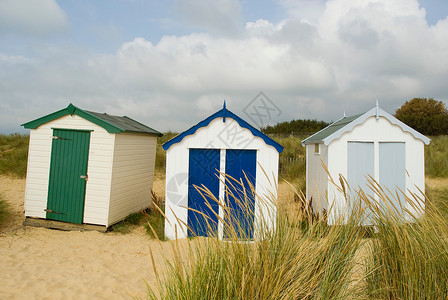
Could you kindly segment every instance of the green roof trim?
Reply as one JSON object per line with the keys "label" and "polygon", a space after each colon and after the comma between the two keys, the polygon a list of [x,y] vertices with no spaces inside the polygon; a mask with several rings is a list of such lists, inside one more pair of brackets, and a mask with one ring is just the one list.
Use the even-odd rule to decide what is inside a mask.
{"label": "green roof trim", "polygon": [[377,106],[372,109],[364,113],[348,117],[344,117],[326,127],[320,131],[303,140],[302,145],[310,144],[315,143],[322,143],[328,145],[332,141],[340,137],[343,133],[351,131],[355,126],[361,124],[368,118],[373,116],[377,117],[382,117],[386,118],[389,122],[400,127],[404,132],[408,132],[416,138],[422,140],[427,146],[431,140],[415,130],[394,117]]}
{"label": "green roof trim", "polygon": [[98,113],[84,110],[77,107],[70,103],[66,108],[23,124],[24,128],[29,129],[35,129],[41,125],[67,115],[77,115],[103,128],[108,132],[118,134],[123,132],[127,132],[151,134],[159,136],[163,136],[161,133],[143,124],[128,117],[124,116],[123,117],[110,115],[103,113]]}

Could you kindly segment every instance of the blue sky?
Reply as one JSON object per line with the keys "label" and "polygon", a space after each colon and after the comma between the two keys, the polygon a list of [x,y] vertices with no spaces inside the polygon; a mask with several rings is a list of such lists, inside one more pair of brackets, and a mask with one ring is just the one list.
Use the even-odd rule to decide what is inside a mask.
{"label": "blue sky", "polygon": [[261,90],[274,102],[281,112],[268,122],[272,123],[300,118],[336,120],[344,113],[358,113],[370,109],[378,98],[381,107],[392,113],[407,100],[417,97],[432,97],[445,102],[448,98],[448,1],[444,0],[271,0],[252,1],[222,0],[181,0],[159,1],[129,0],[106,1],[2,0],[0,4],[0,133],[26,132],[18,125],[67,106],[70,102],[85,109],[132,117],[160,131],[185,129],[219,109],[225,98],[230,109],[244,118],[244,110]]}

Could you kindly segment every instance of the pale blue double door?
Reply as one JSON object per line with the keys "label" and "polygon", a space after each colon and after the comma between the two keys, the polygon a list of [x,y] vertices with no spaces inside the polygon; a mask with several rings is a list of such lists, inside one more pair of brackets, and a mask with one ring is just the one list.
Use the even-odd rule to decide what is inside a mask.
{"label": "pale blue double door", "polygon": [[[378,182],[390,199],[392,203],[397,209],[399,214],[402,214],[402,207],[405,205],[403,192],[406,192],[406,163],[405,142],[380,142],[378,152],[379,167],[378,174]],[[350,205],[356,202],[360,189],[367,195],[373,197],[373,192],[368,183],[369,176],[375,179],[375,148],[373,142],[348,142],[347,157],[348,161],[347,172],[347,181],[353,193],[350,195],[351,201]],[[365,223],[370,223],[369,213],[367,211]]]}

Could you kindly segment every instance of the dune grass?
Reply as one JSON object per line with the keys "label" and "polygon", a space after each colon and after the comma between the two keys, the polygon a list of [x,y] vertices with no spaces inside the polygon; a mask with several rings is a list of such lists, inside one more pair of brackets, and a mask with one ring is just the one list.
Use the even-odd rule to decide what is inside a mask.
{"label": "dune grass", "polygon": [[8,205],[4,198],[2,194],[0,194],[0,226],[6,221],[9,216]]}
{"label": "dune grass", "polygon": [[158,137],[157,140],[156,153],[156,157],[155,168],[158,173],[163,173],[164,175],[166,168],[166,151],[163,150],[162,146],[163,144],[177,135],[177,133],[173,132],[166,132],[162,137]]}
{"label": "dune grass", "polygon": [[431,141],[429,145],[425,146],[425,171],[427,176],[432,177],[439,177],[448,178],[448,136],[437,136],[435,137],[431,137]]}
{"label": "dune grass", "polygon": [[20,178],[24,178],[26,174],[27,157],[28,153],[29,136],[17,134],[5,135],[0,134],[0,174],[19,177]]}
{"label": "dune grass", "polygon": [[[189,249],[181,251],[176,245],[176,241],[171,242],[175,259],[170,261],[166,270],[155,270],[160,281],[157,290],[149,287],[149,298],[154,299],[331,299],[446,299],[448,295],[448,223],[436,205],[428,200],[424,217],[420,217],[423,207],[419,206],[421,199],[415,195],[413,199],[407,199],[413,209],[404,209],[403,215],[376,183],[372,182],[371,187],[377,196],[372,197],[360,192],[359,204],[348,220],[336,220],[335,225],[329,227],[324,220],[288,218],[288,214],[278,213],[276,231],[263,231],[264,238],[246,242],[236,234],[224,241],[213,237],[192,239],[189,244]],[[374,214],[375,232],[368,236],[364,228],[359,226],[366,208]],[[205,189],[201,189],[206,197],[212,201],[218,201]],[[224,221],[224,227],[229,226],[227,230],[239,230]],[[410,222],[403,222],[405,216]]]}

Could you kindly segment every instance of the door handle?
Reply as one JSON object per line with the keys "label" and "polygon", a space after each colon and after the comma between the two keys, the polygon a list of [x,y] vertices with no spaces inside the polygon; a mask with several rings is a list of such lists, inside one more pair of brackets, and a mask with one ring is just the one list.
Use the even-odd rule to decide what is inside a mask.
{"label": "door handle", "polygon": [[86,182],[88,179],[88,175],[81,175],[80,177],[81,179],[85,179]]}

